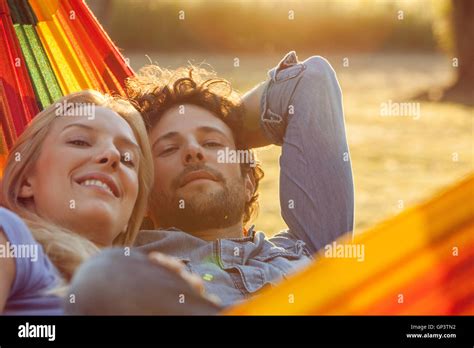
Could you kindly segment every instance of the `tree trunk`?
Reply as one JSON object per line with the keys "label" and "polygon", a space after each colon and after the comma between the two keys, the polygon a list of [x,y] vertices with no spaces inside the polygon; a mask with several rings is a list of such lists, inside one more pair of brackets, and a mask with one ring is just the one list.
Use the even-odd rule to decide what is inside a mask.
{"label": "tree trunk", "polygon": [[470,0],[452,0],[452,6],[451,21],[453,28],[453,34],[454,50],[452,58],[457,58],[457,67],[454,67],[454,60],[451,63],[456,72],[456,78],[453,84],[447,87],[435,86],[414,96],[413,99],[441,102],[451,102],[469,105],[474,105],[474,1]]}
{"label": "tree trunk", "polygon": [[443,94],[442,101],[449,101],[458,102],[466,104],[474,105],[474,1],[468,0],[452,0],[453,9],[452,18],[454,38],[455,56],[458,60],[457,74],[457,78],[454,84],[446,89]]}

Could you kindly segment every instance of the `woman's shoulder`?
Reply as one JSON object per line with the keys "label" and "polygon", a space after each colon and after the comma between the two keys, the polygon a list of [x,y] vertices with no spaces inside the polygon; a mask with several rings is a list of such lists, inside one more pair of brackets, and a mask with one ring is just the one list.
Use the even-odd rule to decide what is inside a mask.
{"label": "woman's shoulder", "polygon": [[16,214],[10,210],[4,207],[0,206],[0,223],[2,223],[4,221],[11,221],[22,222],[21,218]]}
{"label": "woman's shoulder", "polygon": [[29,228],[20,216],[5,208],[0,207],[0,228],[6,237],[8,244],[6,248],[0,249],[0,252],[7,253],[6,257],[12,257],[16,260],[17,268],[34,268],[38,269],[43,268],[55,270],[39,242],[37,242]]}
{"label": "woman's shoulder", "polygon": [[15,274],[9,297],[6,304],[5,313],[10,314],[17,314],[21,313],[25,314],[42,313],[43,308],[47,312],[51,310],[56,314],[60,312],[55,299],[50,296],[44,296],[44,291],[50,289],[58,284],[59,278],[57,271],[48,258],[40,244],[34,239],[33,235],[23,220],[15,213],[5,208],[0,207],[0,229],[6,237],[7,245],[0,245],[0,256],[14,259],[15,265]]}
{"label": "woman's shoulder", "polygon": [[21,218],[16,214],[10,210],[0,206],[0,227],[3,231],[6,236],[7,240],[11,243],[20,244],[37,244],[33,237],[29,229]]}

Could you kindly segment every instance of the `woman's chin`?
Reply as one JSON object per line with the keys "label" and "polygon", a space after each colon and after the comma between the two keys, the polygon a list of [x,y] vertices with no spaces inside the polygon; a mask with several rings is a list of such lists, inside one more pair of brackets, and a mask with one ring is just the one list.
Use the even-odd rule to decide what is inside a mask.
{"label": "woman's chin", "polygon": [[110,205],[103,202],[89,202],[88,204],[77,208],[76,213],[77,217],[75,220],[89,226],[93,224],[98,226],[109,227],[117,223],[121,218],[119,210]]}
{"label": "woman's chin", "polygon": [[78,213],[86,219],[94,219],[92,220],[101,219],[109,220],[113,221],[119,219],[119,215],[120,210],[110,204],[106,202],[102,202],[89,202],[85,205],[81,207],[78,207]]}
{"label": "woman's chin", "polygon": [[115,238],[120,232],[117,222],[119,218],[116,213],[112,213],[106,210],[90,209],[89,208],[78,212],[77,216],[74,219],[69,227],[72,231],[81,235],[100,247],[110,246]]}

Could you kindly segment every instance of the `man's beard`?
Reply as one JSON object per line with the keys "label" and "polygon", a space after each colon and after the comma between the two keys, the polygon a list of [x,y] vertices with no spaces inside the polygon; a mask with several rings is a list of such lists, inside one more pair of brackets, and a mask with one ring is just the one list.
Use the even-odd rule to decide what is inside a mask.
{"label": "man's beard", "polygon": [[209,229],[224,228],[234,225],[242,221],[245,209],[245,186],[243,177],[227,180],[218,172],[205,166],[199,166],[199,167],[184,171],[177,179],[194,170],[202,169],[212,173],[218,178],[217,184],[221,187],[216,191],[208,192],[203,189],[196,189],[193,194],[187,193],[185,198],[178,195],[176,191],[179,186],[179,180],[175,180],[172,185],[173,189],[173,194],[169,195],[162,192],[153,191],[150,203],[151,212],[158,227],[163,229],[174,227],[191,234]]}

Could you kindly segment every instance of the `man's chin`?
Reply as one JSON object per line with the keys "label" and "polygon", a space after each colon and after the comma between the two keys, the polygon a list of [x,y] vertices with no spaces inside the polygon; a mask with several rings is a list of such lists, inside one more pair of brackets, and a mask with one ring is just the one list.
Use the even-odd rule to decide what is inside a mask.
{"label": "man's chin", "polygon": [[152,197],[152,209],[156,221],[161,228],[165,228],[170,226],[179,228],[186,232],[192,233],[193,231],[214,228],[220,228],[230,226],[241,220],[244,213],[245,200],[244,187],[240,182],[234,185],[226,184],[221,181],[217,182],[209,180],[196,180],[196,183],[189,183],[175,190],[172,194],[158,193],[154,193]]}

